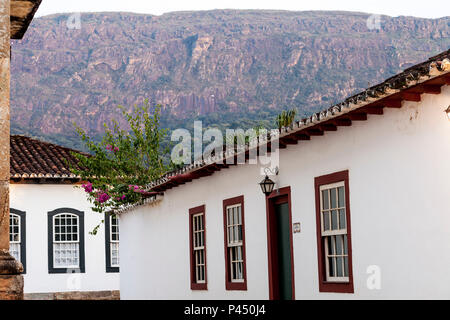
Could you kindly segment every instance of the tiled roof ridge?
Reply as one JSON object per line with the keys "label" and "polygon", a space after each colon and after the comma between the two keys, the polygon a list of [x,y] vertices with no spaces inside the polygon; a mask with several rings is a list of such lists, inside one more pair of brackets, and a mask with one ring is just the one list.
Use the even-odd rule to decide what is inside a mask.
{"label": "tiled roof ridge", "polygon": [[50,146],[56,147],[59,149],[77,153],[85,155],[89,155],[89,154],[76,149],[71,148],[47,141],[39,139],[34,137],[28,136],[24,134],[13,134],[15,135],[11,135],[11,137],[19,137],[24,138],[28,140],[32,140],[38,143],[43,144]]}

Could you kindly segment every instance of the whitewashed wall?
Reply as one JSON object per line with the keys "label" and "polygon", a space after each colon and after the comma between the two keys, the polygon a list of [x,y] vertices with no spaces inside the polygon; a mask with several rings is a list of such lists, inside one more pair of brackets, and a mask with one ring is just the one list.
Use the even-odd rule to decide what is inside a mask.
{"label": "whitewashed wall", "polygon": [[[450,138],[450,124],[443,111],[450,105],[450,86],[443,86],[441,95],[422,95],[422,103],[404,102],[402,109],[385,109],[385,115],[369,115],[368,121],[355,122],[351,127],[339,127],[338,132],[328,132],[322,137],[316,137],[281,151],[279,180],[279,187],[291,186],[293,222],[301,222],[302,232],[294,235],[295,294],[297,299],[408,298],[450,298]],[[268,268],[265,201],[257,183],[261,180],[258,166],[244,165],[231,168],[167,191],[162,202],[157,206],[140,207],[121,216],[121,299],[268,299]],[[315,177],[335,172],[349,169],[350,204],[352,231],[354,294],[319,292],[318,277],[314,182]],[[248,291],[225,291],[224,245],[222,200],[239,195],[245,196],[245,214]],[[206,229],[208,292],[190,291],[188,209],[202,204],[206,206]],[[381,290],[369,290],[367,286],[367,267],[377,265],[381,270]]]}
{"label": "whitewashed wall", "polygon": [[[88,234],[104,218],[101,214],[92,212],[83,190],[76,188],[72,185],[50,184],[11,184],[10,197],[10,207],[26,212],[26,265],[27,269],[24,278],[24,293],[42,293],[51,292],[84,291],[118,290],[120,285],[120,273],[106,273],[104,224],[103,223],[96,236]],[[48,274],[48,237],[47,212],[64,207],[73,208],[84,212],[85,228],[85,273],[79,274],[80,281],[67,274]]]}

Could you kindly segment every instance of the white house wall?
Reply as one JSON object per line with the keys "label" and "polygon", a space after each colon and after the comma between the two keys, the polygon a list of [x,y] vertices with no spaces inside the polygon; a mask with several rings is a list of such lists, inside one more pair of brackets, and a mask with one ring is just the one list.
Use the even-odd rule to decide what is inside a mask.
{"label": "white house wall", "polygon": [[[118,290],[120,285],[119,273],[106,273],[104,224],[102,224],[96,236],[88,234],[103,220],[103,214],[92,212],[83,190],[75,189],[73,185],[51,184],[10,184],[10,207],[26,212],[26,273],[24,277],[24,293],[68,292],[66,291],[91,291]],[[84,212],[85,248],[85,272],[77,275],[63,274],[48,274],[48,236],[47,213],[59,208],[72,208]]]}
{"label": "white house wall", "polygon": [[[293,243],[296,299],[410,298],[450,298],[450,211],[449,207],[450,189],[450,124],[443,111],[450,105],[450,86],[444,86],[440,95],[422,95],[422,102],[404,102],[401,109],[384,108],[384,115],[368,115],[368,121],[354,121],[352,127],[339,127],[338,132],[327,132],[321,137],[313,137],[311,141],[302,141],[281,151],[280,170],[277,180],[279,187],[291,186],[292,221],[301,223],[301,233],[293,234]],[[266,211],[265,200],[257,183],[263,178],[259,174],[259,167],[254,165],[242,165],[217,172],[212,175],[166,191],[162,202],[155,206],[141,207],[121,215],[121,299],[269,299]],[[354,293],[319,293],[314,177],[349,169],[350,210],[352,234]],[[224,238],[222,200],[244,194],[247,271],[247,291],[225,291]],[[189,236],[188,209],[204,204],[206,208],[206,235],[208,291],[194,291],[190,290]],[[370,290],[367,285],[369,266],[377,266],[381,272],[381,290]]]}

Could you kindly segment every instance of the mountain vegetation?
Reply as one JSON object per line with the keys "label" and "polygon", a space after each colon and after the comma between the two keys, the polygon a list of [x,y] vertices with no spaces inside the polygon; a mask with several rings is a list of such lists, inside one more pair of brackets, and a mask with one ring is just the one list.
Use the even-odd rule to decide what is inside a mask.
{"label": "mountain vegetation", "polygon": [[124,13],[81,13],[80,29],[68,28],[68,13],[35,18],[23,40],[12,43],[11,111],[12,133],[30,135],[74,148],[82,147],[75,131],[74,122],[94,138],[102,132],[103,124],[113,118],[119,105],[128,106],[141,105],[147,97],[152,104],[162,104],[161,125],[169,129],[193,127],[193,119],[202,120],[204,128],[211,126],[226,128],[276,127],[276,115],[285,110],[295,109],[298,118],[333,104],[410,66],[449,48],[450,18],[432,19],[380,16],[380,29],[367,28],[369,14],[348,12],[300,12],[253,10],[215,10],[209,11],[169,13],[159,16]]}

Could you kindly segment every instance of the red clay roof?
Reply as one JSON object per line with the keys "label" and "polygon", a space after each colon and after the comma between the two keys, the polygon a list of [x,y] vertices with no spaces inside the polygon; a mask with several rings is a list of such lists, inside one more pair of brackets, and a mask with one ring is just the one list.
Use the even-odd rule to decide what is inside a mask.
{"label": "red clay roof", "polygon": [[10,140],[10,171],[11,179],[60,179],[62,178],[75,179],[79,178],[71,173],[67,167],[66,160],[76,163],[76,159],[72,156],[71,152],[83,154],[82,152],[50,143],[31,138],[26,136],[18,135],[11,135]]}

